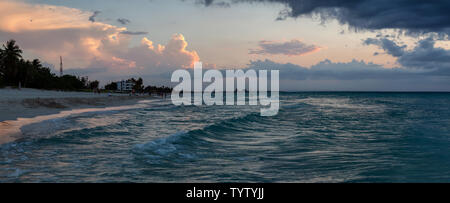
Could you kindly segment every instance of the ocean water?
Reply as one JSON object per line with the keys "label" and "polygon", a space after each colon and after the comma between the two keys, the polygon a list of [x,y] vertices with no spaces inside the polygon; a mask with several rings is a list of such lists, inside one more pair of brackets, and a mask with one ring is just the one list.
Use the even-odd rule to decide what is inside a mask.
{"label": "ocean water", "polygon": [[450,182],[450,93],[322,93],[281,93],[279,115],[271,117],[260,117],[258,106],[173,106],[169,98],[143,101],[136,105],[121,108],[85,110],[21,126],[21,132],[29,137],[0,146],[0,182]]}

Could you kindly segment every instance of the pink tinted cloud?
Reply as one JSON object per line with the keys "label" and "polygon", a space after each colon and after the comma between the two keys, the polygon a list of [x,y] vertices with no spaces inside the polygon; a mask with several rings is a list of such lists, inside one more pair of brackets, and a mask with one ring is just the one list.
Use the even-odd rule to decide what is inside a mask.
{"label": "pink tinted cloud", "polygon": [[179,34],[174,35],[166,45],[153,45],[152,41],[144,37],[140,46],[130,48],[131,35],[121,34],[128,30],[124,27],[119,27],[100,22],[92,22],[88,20],[92,13],[66,7],[40,4],[33,4],[6,0],[0,2],[0,40],[4,41],[14,38],[25,52],[30,52],[44,61],[52,63],[58,62],[60,55],[64,57],[66,68],[88,68],[101,66],[115,70],[124,69],[129,70],[147,68],[182,67],[186,68],[191,67],[193,63],[200,60],[196,51],[190,51],[186,49],[188,45],[183,35]]}
{"label": "pink tinted cloud", "polygon": [[188,44],[182,34],[174,34],[171,38],[166,45],[155,44],[149,39],[144,37],[141,42],[140,46],[129,49],[128,57],[136,61],[139,61],[141,65],[152,67],[158,66],[169,67],[188,68],[192,68],[194,63],[200,60],[200,59],[196,51],[190,51],[186,49]]}

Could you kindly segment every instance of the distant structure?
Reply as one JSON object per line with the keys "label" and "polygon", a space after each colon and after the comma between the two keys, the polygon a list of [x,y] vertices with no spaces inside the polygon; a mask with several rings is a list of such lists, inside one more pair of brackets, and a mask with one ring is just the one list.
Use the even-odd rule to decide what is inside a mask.
{"label": "distant structure", "polygon": [[63,67],[62,56],[60,56],[60,77],[64,76],[63,75]]}
{"label": "distant structure", "polygon": [[117,91],[124,92],[131,92],[133,87],[136,84],[131,80],[121,80],[123,81],[116,82],[117,86]]}

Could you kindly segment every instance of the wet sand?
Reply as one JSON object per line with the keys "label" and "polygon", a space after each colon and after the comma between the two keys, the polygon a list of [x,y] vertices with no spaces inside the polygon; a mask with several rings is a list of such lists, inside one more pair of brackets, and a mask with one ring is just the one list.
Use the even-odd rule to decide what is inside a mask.
{"label": "wet sand", "polygon": [[16,140],[21,136],[20,127],[27,124],[53,118],[53,117],[66,116],[72,113],[82,113],[85,111],[95,111],[114,108],[129,108],[136,104],[141,100],[147,100],[155,97],[145,96],[131,96],[127,94],[99,94],[83,92],[72,92],[50,91],[31,89],[0,89],[0,144],[2,144]]}

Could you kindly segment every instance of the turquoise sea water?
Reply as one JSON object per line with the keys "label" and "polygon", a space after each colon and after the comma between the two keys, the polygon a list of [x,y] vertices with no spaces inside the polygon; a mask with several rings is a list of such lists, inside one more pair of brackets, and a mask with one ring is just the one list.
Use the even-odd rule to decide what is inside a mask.
{"label": "turquoise sea water", "polygon": [[174,106],[169,99],[144,101],[136,106],[98,111],[89,111],[30,124],[22,127],[22,132],[30,137],[0,146],[0,182],[450,182],[450,93],[323,93],[281,93],[280,98],[281,106],[278,116],[260,117],[258,106]]}

